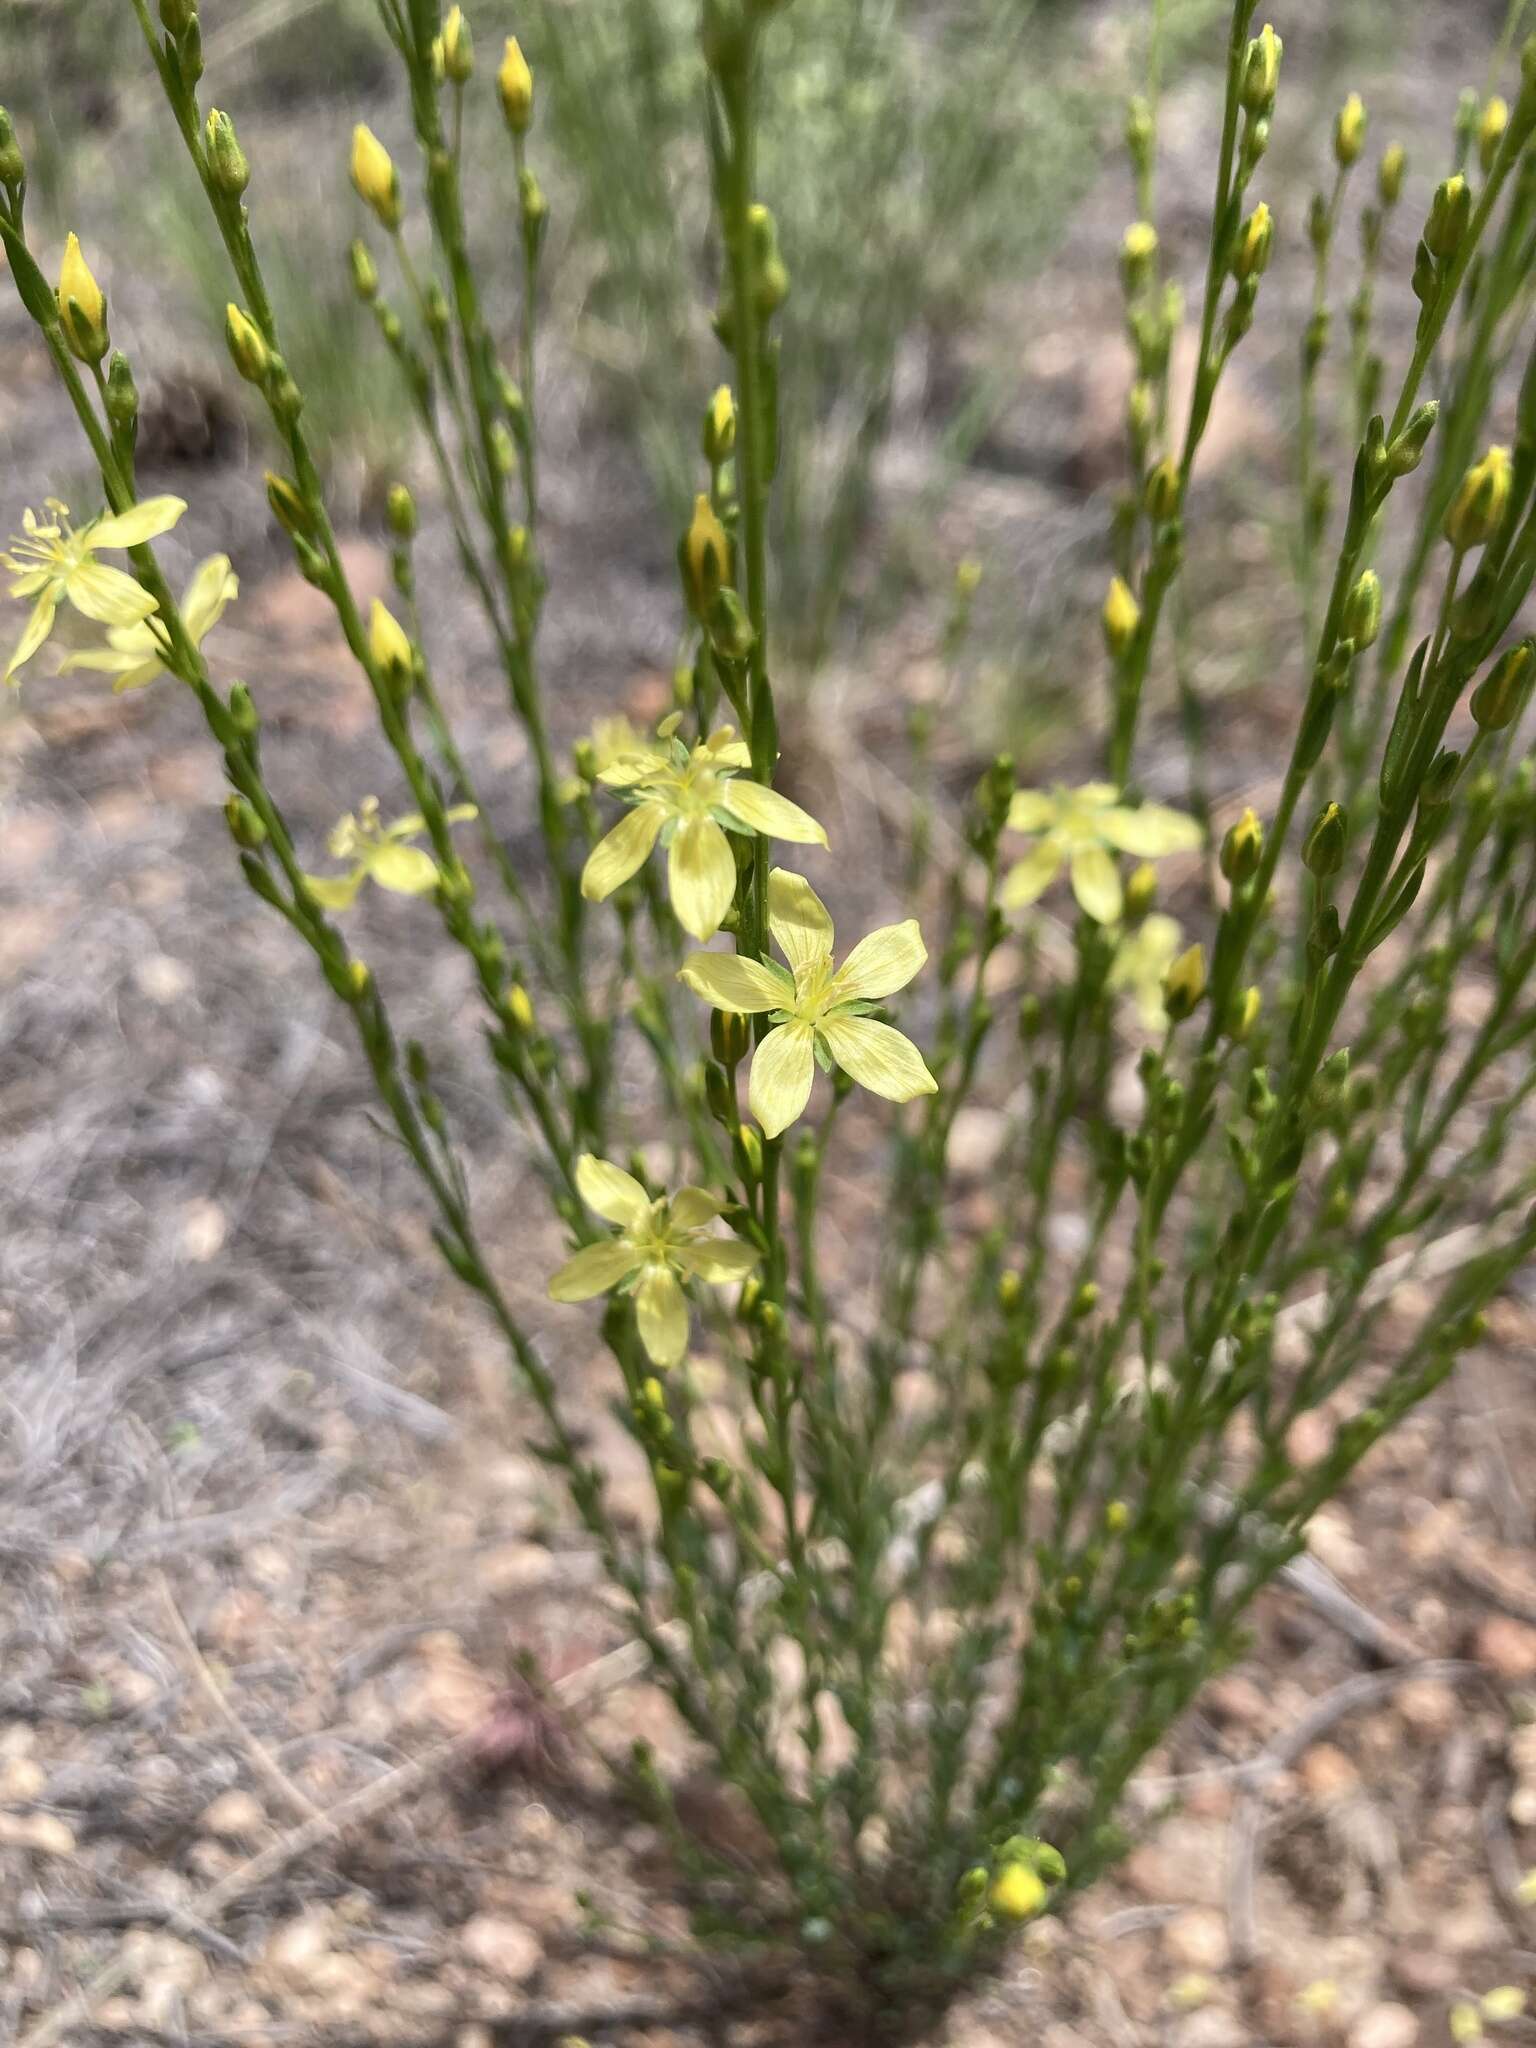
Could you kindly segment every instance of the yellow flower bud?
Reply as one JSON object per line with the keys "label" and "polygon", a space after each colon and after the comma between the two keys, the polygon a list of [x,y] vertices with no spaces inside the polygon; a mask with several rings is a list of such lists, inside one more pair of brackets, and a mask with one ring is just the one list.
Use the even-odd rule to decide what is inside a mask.
{"label": "yellow flower bud", "polygon": [[990,1887],[989,1902],[993,1912],[1001,1918],[1014,1921],[1028,1920],[1038,1915],[1048,1899],[1047,1887],[1037,1873],[1021,1861],[1007,1864],[997,1874]]}
{"label": "yellow flower bud", "polygon": [[1503,97],[1493,96],[1488,101],[1482,113],[1478,129],[1479,162],[1485,175],[1490,171],[1507,128],[1509,119],[1509,108]]}
{"label": "yellow flower bud", "polygon": [[1400,196],[1407,165],[1406,151],[1401,143],[1393,143],[1383,152],[1378,169],[1378,193],[1383,206],[1390,208],[1396,204]]}
{"label": "yellow flower bud", "polygon": [[1260,202],[1240,229],[1232,260],[1233,275],[1240,281],[1258,277],[1267,268],[1273,240],[1273,220],[1267,203]]}
{"label": "yellow flower bud", "polygon": [[1334,134],[1334,152],[1337,163],[1346,169],[1357,161],[1363,149],[1368,117],[1363,101],[1358,93],[1350,92],[1336,119]]}
{"label": "yellow flower bud", "polygon": [[1444,531],[1452,546],[1463,551],[1483,545],[1497,532],[1509,503],[1512,481],[1509,449],[1495,445],[1467,472],[1447,514]]}
{"label": "yellow flower bud", "polygon": [[728,537],[707,495],[700,492],[696,498],[693,519],[684,538],[681,554],[681,565],[686,593],[691,611],[699,618],[703,617],[718,590],[731,582],[730,547]]}
{"label": "yellow flower bud", "polygon": [[227,304],[225,329],[227,346],[237,371],[244,380],[259,385],[267,376],[271,360],[267,344],[259,329],[244,311],[231,302]]}
{"label": "yellow flower bud", "polygon": [[1117,575],[1112,580],[1102,609],[1102,625],[1107,646],[1112,656],[1118,658],[1126,652],[1138,629],[1141,614],[1139,604],[1126,582]]}
{"label": "yellow flower bud", "polygon": [[1228,1028],[1229,1036],[1239,1044],[1246,1042],[1261,1011],[1262,997],[1260,989],[1256,986],[1249,986],[1234,1002]]}
{"label": "yellow flower bud", "polygon": [[460,6],[454,5],[446,16],[440,38],[445,76],[452,82],[462,84],[471,77],[473,70],[473,53],[471,33]]}
{"label": "yellow flower bud", "polygon": [[1148,473],[1145,488],[1145,504],[1148,516],[1155,523],[1163,523],[1175,515],[1179,507],[1180,489],[1180,468],[1174,457],[1166,457]]}
{"label": "yellow flower bud", "polygon": [[1241,91],[1241,101],[1246,113],[1261,116],[1267,114],[1274,102],[1284,44],[1271,25],[1266,22],[1259,37],[1250,41],[1247,48]]}
{"label": "yellow flower bud", "polygon": [[531,122],[534,89],[532,74],[516,38],[508,36],[497,80],[504,116],[510,131],[519,135],[525,133]]}
{"label": "yellow flower bud", "polygon": [[1155,863],[1144,860],[1132,870],[1125,883],[1123,913],[1126,923],[1135,923],[1147,915],[1156,900],[1158,879]]}
{"label": "yellow flower bud", "polygon": [[410,640],[386,606],[376,598],[372,605],[369,624],[369,650],[371,659],[379,672],[392,680],[408,678],[413,674],[414,656]]}
{"label": "yellow flower bud", "polygon": [[70,350],[80,360],[88,364],[98,364],[106,354],[109,343],[105,297],[83,257],[77,237],[72,231],[68,236],[61,268],[57,295],[61,325]]}
{"label": "yellow flower bud", "polygon": [[1121,1533],[1128,1526],[1130,1519],[1130,1510],[1128,1504],[1122,1500],[1114,1499],[1107,1504],[1104,1513],[1104,1524],[1109,1533]]}
{"label": "yellow flower bud", "polygon": [[1220,867],[1224,876],[1237,886],[1250,880],[1260,865],[1263,849],[1263,829],[1255,811],[1251,807],[1245,809],[1239,819],[1225,835],[1220,848]]}
{"label": "yellow flower bud", "polygon": [[727,459],[734,449],[736,434],[736,412],[733,395],[729,386],[723,384],[716,390],[705,415],[703,434],[703,451],[706,461],[717,464]]}
{"label": "yellow flower bud", "polygon": [[1164,1005],[1170,1020],[1178,1022],[1188,1017],[1197,1006],[1205,993],[1207,976],[1203,947],[1197,942],[1180,955],[1169,968],[1163,982]]}
{"label": "yellow flower bud", "polygon": [[1132,223],[1125,231],[1121,247],[1121,262],[1122,276],[1127,294],[1134,294],[1149,282],[1158,247],[1158,238],[1155,226],[1145,221]]}
{"label": "yellow flower bud", "polygon": [[264,473],[268,504],[277,522],[290,537],[299,538],[307,537],[312,529],[311,515],[303,497],[293,482],[271,470]]}
{"label": "yellow flower bud", "polygon": [[357,192],[387,230],[393,232],[399,225],[402,211],[398,177],[388,152],[366,124],[359,123],[354,129],[350,168],[351,178]]}
{"label": "yellow flower bud", "polygon": [[531,1001],[525,988],[519,983],[513,982],[507,991],[505,1000],[508,1016],[518,1030],[526,1033],[535,1030],[536,1019]]}
{"label": "yellow flower bud", "polygon": [[359,999],[367,993],[371,982],[371,973],[369,967],[362,959],[354,957],[348,962],[347,977],[355,997]]}

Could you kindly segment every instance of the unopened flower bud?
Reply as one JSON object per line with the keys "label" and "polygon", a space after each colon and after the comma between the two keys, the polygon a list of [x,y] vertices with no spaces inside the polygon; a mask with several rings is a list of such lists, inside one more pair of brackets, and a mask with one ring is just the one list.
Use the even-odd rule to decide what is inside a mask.
{"label": "unopened flower bud", "polygon": [[250,182],[250,165],[237,140],[233,124],[227,113],[214,108],[209,112],[205,125],[205,152],[211,181],[220,192],[231,198],[239,198]]}
{"label": "unopened flower bud", "polygon": [[[754,1179],[760,1179],[763,1168],[762,1140],[758,1131],[750,1125],[742,1124],[738,1126],[738,1140],[749,1172]],[[773,1304],[764,1304],[765,1308]]]}
{"label": "unopened flower bud", "polygon": [[25,181],[25,162],[15,132],[14,125],[7,111],[0,106],[0,183],[9,187],[18,186]]}
{"label": "unopened flower bud", "polygon": [[386,499],[386,518],[390,531],[397,539],[407,542],[414,538],[418,524],[416,505],[412,494],[406,485],[398,482],[390,486]]}
{"label": "unopened flower bud", "polygon": [[1522,704],[1536,650],[1536,642],[1528,637],[1507,650],[1472,692],[1470,710],[1477,725],[1484,730],[1502,730],[1512,723]]}
{"label": "unopened flower bud", "polygon": [[355,189],[387,231],[395,232],[403,214],[397,171],[387,151],[367,125],[359,123],[354,130],[349,172]]}
{"label": "unopened flower bud", "polygon": [[1198,1005],[1206,990],[1207,972],[1203,947],[1197,942],[1179,955],[1168,969],[1163,981],[1164,1006],[1170,1021],[1179,1022],[1187,1018]]}
{"label": "unopened flower bud", "polygon": [[114,351],[106,379],[105,408],[111,425],[117,434],[126,437],[131,444],[137,428],[139,405],[138,394],[129,360],[121,351]]}
{"label": "unopened flower bud", "polygon": [[1334,152],[1336,160],[1341,168],[1352,166],[1358,159],[1363,149],[1368,117],[1363,101],[1358,93],[1350,92],[1336,119],[1334,131]]}
{"label": "unopened flower bud", "polygon": [[460,6],[454,5],[445,18],[440,37],[444,74],[449,81],[458,84],[466,83],[472,75],[474,66],[472,34]]}
{"label": "unopened flower bud", "polygon": [[1145,917],[1156,901],[1158,878],[1155,863],[1144,861],[1136,866],[1127,877],[1124,890],[1123,912],[1126,922],[1134,923]]}
{"label": "unopened flower bud", "polygon": [[1249,115],[1265,115],[1273,105],[1276,94],[1283,48],[1282,40],[1275,32],[1272,25],[1266,23],[1259,36],[1248,43],[1241,88],[1241,104]]}
{"label": "unopened flower bud", "polygon": [[548,215],[548,203],[538,179],[530,167],[524,166],[519,175],[519,197],[521,216],[525,231],[536,243],[541,237]]}
{"label": "unopened flower bud", "polygon": [[1261,201],[1241,227],[1236,241],[1231,264],[1233,274],[1241,283],[1261,276],[1268,265],[1273,241],[1273,222],[1268,204]]}
{"label": "unopened flower bud", "polygon": [[1322,879],[1337,873],[1343,863],[1347,839],[1347,817],[1340,804],[1329,802],[1318,814],[1304,840],[1302,850],[1303,863],[1313,876]]}
{"label": "unopened flower bud", "polygon": [[506,41],[503,57],[498,73],[497,86],[507,127],[516,135],[526,133],[531,121],[534,91],[532,74],[516,38],[509,36]]}
{"label": "unopened flower bud", "polygon": [[370,658],[381,675],[398,684],[410,680],[414,672],[414,654],[410,640],[386,606],[376,598],[371,607],[368,639]]}
{"label": "unopened flower bud", "polygon": [[105,296],[85,261],[76,234],[68,234],[57,292],[60,321],[69,349],[80,361],[93,365],[99,363],[107,352],[109,341]]}
{"label": "unopened flower bud", "polygon": [[237,793],[231,793],[224,806],[226,822],[232,838],[237,846],[247,851],[257,852],[267,837],[266,829],[247,799]]}
{"label": "unopened flower bud", "polygon": [[1403,144],[1393,142],[1383,153],[1378,167],[1377,188],[1382,205],[1387,208],[1394,207],[1400,198],[1407,165],[1407,156]]}
{"label": "unopened flower bud", "polygon": [[1261,990],[1256,986],[1250,986],[1234,1000],[1227,1028],[1229,1036],[1238,1044],[1246,1042],[1260,1013],[1262,1005]]}
{"label": "unopened flower bud", "polygon": [[1513,477],[1508,448],[1495,445],[1467,472],[1446,515],[1444,532],[1453,547],[1463,551],[1483,545],[1497,532],[1509,503]]}
{"label": "unopened flower bud", "polygon": [[739,1013],[713,1009],[710,1018],[710,1032],[711,1048],[715,1058],[725,1067],[737,1066],[746,1056],[751,1046],[751,1027],[747,1017]]}
{"label": "unopened flower bud", "polygon": [[1509,110],[1506,100],[1496,95],[1488,100],[1482,112],[1478,127],[1478,143],[1480,167],[1485,175],[1491,170],[1509,122]]}
{"label": "unopened flower bud", "polygon": [[1379,576],[1373,570],[1366,570],[1358,578],[1347,595],[1343,615],[1343,635],[1353,641],[1357,652],[1364,650],[1373,644],[1379,633],[1382,609],[1382,590]]}
{"label": "unopened flower bud", "polygon": [[1134,166],[1143,172],[1150,164],[1152,148],[1155,138],[1155,126],[1151,106],[1146,98],[1138,93],[1131,96],[1128,102],[1124,130],[1124,141]]}
{"label": "unopened flower bud", "polygon": [[731,554],[729,538],[706,493],[696,495],[693,517],[679,550],[679,563],[686,598],[692,614],[702,622],[717,591],[731,582]]}
{"label": "unopened flower bud", "polygon": [[705,460],[715,467],[729,458],[734,449],[737,425],[735,403],[730,387],[722,384],[716,391],[706,411],[703,424],[702,445]]}
{"label": "unopened flower bud", "polygon": [[711,643],[716,653],[726,659],[740,661],[746,659],[755,639],[755,632],[744,604],[734,588],[727,586],[716,591],[708,609],[705,620]]}
{"label": "unopened flower bud", "polygon": [[1221,844],[1219,862],[1222,875],[1235,886],[1243,885],[1257,872],[1262,859],[1264,839],[1263,829],[1255,810],[1246,808],[1237,822],[1228,830]]}
{"label": "unopened flower bud", "polygon": [[196,17],[196,0],[159,0],[159,14],[163,27],[173,38],[183,35]]}
{"label": "unopened flower bud", "polygon": [[259,385],[266,379],[271,366],[270,352],[263,336],[255,324],[243,310],[231,302],[226,307],[225,336],[231,357],[239,375],[248,382]]}
{"label": "unopened flower bud", "polygon": [[988,1895],[989,1903],[994,1914],[1005,1920],[1017,1922],[1035,1918],[1047,1903],[1048,1889],[1038,1874],[1022,1862],[1012,1862],[1001,1869],[993,1880]]}
{"label": "unopened flower bud", "polygon": [[1420,405],[1402,431],[1385,449],[1385,460],[1388,473],[1395,478],[1401,479],[1415,470],[1422,459],[1425,447],[1438,419],[1439,402],[1431,400]]}
{"label": "unopened flower bud", "polygon": [[349,262],[354,289],[360,299],[366,303],[372,301],[376,297],[379,285],[377,268],[367,247],[361,240],[354,240],[349,249]]}
{"label": "unopened flower bud", "polygon": [[1148,516],[1154,523],[1160,524],[1174,517],[1178,510],[1180,499],[1180,468],[1174,457],[1166,457],[1148,473],[1145,488],[1145,505]]}
{"label": "unopened flower bud", "polygon": [[1442,181],[1436,190],[1422,237],[1432,256],[1440,263],[1446,263],[1454,258],[1465,236],[1471,213],[1471,193],[1465,177],[1459,173]]}
{"label": "unopened flower bud", "polygon": [[1121,244],[1121,271],[1124,288],[1128,297],[1138,295],[1151,280],[1158,247],[1158,236],[1155,227],[1147,221],[1138,221],[1126,228]]}
{"label": "unopened flower bud", "polygon": [[1106,644],[1112,657],[1119,659],[1131,645],[1140,623],[1141,611],[1137,600],[1125,581],[1117,575],[1112,580],[1103,605],[1101,617]]}
{"label": "unopened flower bud", "polygon": [[290,479],[268,470],[265,474],[266,496],[275,520],[291,538],[303,538],[310,534],[313,524],[307,505],[296,485]]}

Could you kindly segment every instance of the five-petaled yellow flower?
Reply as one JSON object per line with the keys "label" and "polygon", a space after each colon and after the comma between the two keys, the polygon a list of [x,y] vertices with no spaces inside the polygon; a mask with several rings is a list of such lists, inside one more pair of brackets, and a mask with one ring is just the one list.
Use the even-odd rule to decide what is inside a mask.
{"label": "five-petaled yellow flower", "polygon": [[641,1340],[651,1360],[662,1370],[679,1364],[687,1349],[689,1315],[681,1281],[692,1277],[717,1286],[741,1280],[758,1264],[761,1255],[746,1243],[709,1234],[709,1228],[726,1205],[706,1189],[688,1185],[672,1196],[653,1199],[639,1181],[610,1163],[584,1154],[576,1164],[576,1185],[589,1208],[619,1229],[614,1239],[582,1249],[555,1273],[548,1286],[551,1299],[574,1303],[621,1286],[633,1296]]}
{"label": "five-petaled yellow flower", "polygon": [[[331,831],[327,844],[332,857],[352,863],[349,873],[336,877],[306,875],[305,880],[316,900],[326,909],[343,910],[350,907],[365,879],[395,893],[414,896],[428,893],[439,885],[443,875],[434,857],[424,849],[403,843],[421,835],[427,828],[420,814],[409,814],[384,827],[379,822],[377,797],[365,797],[357,814],[347,814]],[[449,823],[465,822],[478,816],[475,805],[452,806],[444,813]]]}
{"label": "five-petaled yellow flower", "polygon": [[96,561],[96,550],[131,548],[164,534],[174,526],[187,507],[179,497],[163,496],[147,500],[118,515],[107,515],[76,529],[69,524],[67,507],[55,498],[45,501],[49,518],[41,520],[29,509],[23,515],[23,535],[13,537],[10,551],[0,556],[0,563],[12,574],[9,596],[33,601],[32,615],[6,667],[3,678],[9,684],[49,637],[59,603],[66,600],[85,616],[109,627],[130,627],[152,616],[157,603],[130,574]]}
{"label": "five-petaled yellow flower", "polygon": [[916,920],[878,929],[859,942],[840,969],[833,969],[833,921],[804,877],[775,869],[769,880],[769,928],[790,968],[731,954],[691,953],[678,977],[719,1009],[745,1014],[770,1014],[775,1024],[753,1051],[749,1093],[750,1108],[766,1135],[773,1139],[802,1114],[810,1094],[816,1063],[835,1063],[854,1081],[889,1100],[901,1103],[937,1089],[918,1049],[903,1034],[868,1014],[885,998],[907,985],[928,958]]}
{"label": "five-petaled yellow flower", "polygon": [[1164,999],[1164,982],[1168,971],[1181,949],[1182,929],[1177,920],[1163,913],[1153,913],[1122,938],[1108,970],[1108,986],[1114,990],[1125,990],[1134,998],[1142,1025],[1149,1031],[1161,1031],[1169,1022]]}
{"label": "five-petaled yellow flower", "polygon": [[[106,648],[72,653],[61,665],[61,673],[83,668],[112,675],[114,694],[147,686],[165,670],[169,654],[169,637],[162,621],[155,617],[136,620],[132,625],[109,627]],[[227,555],[210,556],[199,565],[183,595],[180,609],[184,629],[195,647],[199,645],[238,593],[238,581]]]}
{"label": "five-petaled yellow flower", "polygon": [[660,837],[668,852],[668,884],[673,911],[689,934],[702,942],[715,934],[729,909],[735,892],[737,870],[728,831],[826,846],[826,832],[810,815],[777,792],[739,773],[750,766],[750,751],[727,725],[690,750],[676,735],[676,713],[658,728],[658,743],[617,755],[598,770],[598,780],[624,797],[634,808],[594,847],[582,873],[582,893],[590,900],[604,900],[639,870]]}
{"label": "five-petaled yellow flower", "polygon": [[1011,830],[1039,836],[1039,843],[1005,876],[1000,897],[1005,908],[1016,909],[1035,902],[1067,864],[1074,893],[1083,911],[1100,923],[1115,923],[1122,915],[1123,893],[1115,853],[1146,860],[1200,847],[1202,832],[1196,820],[1161,804],[1124,805],[1112,784],[1090,783],[1074,789],[1016,792],[1007,819]]}

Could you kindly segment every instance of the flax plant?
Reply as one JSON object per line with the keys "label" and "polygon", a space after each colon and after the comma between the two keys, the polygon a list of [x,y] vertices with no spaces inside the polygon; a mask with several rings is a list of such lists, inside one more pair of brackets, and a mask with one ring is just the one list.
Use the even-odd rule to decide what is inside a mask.
{"label": "flax plant", "polygon": [[[1089,1883],[1124,1850],[1126,1785],[1209,1675],[1239,1654],[1252,1599],[1305,1544],[1309,1519],[1480,1334],[1484,1309],[1536,1247],[1528,1102],[1536,1083],[1536,761],[1523,734],[1536,645],[1514,634],[1536,570],[1536,372],[1526,371],[1507,448],[1484,427],[1499,365],[1531,351],[1527,249],[1536,152],[1536,43],[1476,159],[1437,184],[1413,265],[1420,317],[1405,360],[1370,370],[1331,567],[1324,518],[1309,521],[1304,679],[1281,775],[1221,832],[1139,792],[1139,752],[1163,615],[1178,605],[1185,516],[1216,386],[1265,302],[1274,220],[1261,180],[1271,125],[1287,112],[1281,34],[1232,5],[1192,396],[1176,409],[1165,371],[1181,298],[1158,266],[1151,106],[1131,121],[1141,216],[1121,262],[1139,389],[1130,411],[1132,506],[1116,520],[1104,626],[1111,712],[1102,763],[1082,786],[1022,791],[1007,757],[985,767],[946,863],[924,797],[898,914],[855,931],[820,823],[779,791],[771,518],[795,300],[759,142],[781,120],[770,27],[805,0],[705,0],[699,32],[722,356],[703,385],[694,514],[680,535],[676,707],[652,735],[611,714],[562,762],[540,684],[539,316],[547,205],[538,176],[539,82],[516,40],[485,63],[458,6],[377,0],[408,94],[416,158],[398,165],[366,127],[345,148],[361,229],[348,261],[434,465],[467,596],[484,611],[527,750],[543,866],[514,863],[437,688],[414,570],[415,500],[391,492],[393,599],[364,611],[350,586],[265,273],[259,184],[228,114],[206,104],[195,0],[128,0],[228,258],[230,358],[269,411],[284,463],[266,479],[272,513],[367,679],[398,787],[352,798],[322,857],[284,812],[282,744],[263,733],[262,680],[218,687],[201,645],[238,593],[232,564],[213,556],[178,604],[153,547],[184,508],[138,491],[135,381],[84,248],[71,237],[53,284],[26,232],[26,164],[0,114],[0,242],[100,473],[101,513],[33,517],[7,559],[22,623],[10,677],[34,692],[60,602],[107,629],[90,662],[123,686],[189,689],[226,768],[228,825],[246,885],[286,923],[339,1000],[389,1121],[419,1173],[439,1252],[497,1329],[538,1420],[532,1448],[559,1478],[692,1740],[754,1812],[774,1856],[750,1875],[688,1832],[657,1759],[637,1748],[628,1783],[673,1835],[698,1935],[743,1947],[830,2002],[858,2039],[916,2038],[1025,1924]],[[489,1058],[548,1185],[550,1323],[533,1330],[497,1276],[426,1043],[405,1042],[344,921],[364,885],[427,900],[470,970]],[[621,1535],[562,1380],[593,1316],[655,1498],[649,1534]],[[503,340],[465,237],[464,103],[477,90],[500,101],[510,214],[519,311]],[[981,1205],[961,1201],[951,1161],[961,1111],[981,1105],[997,1132]],[[1397,611],[1429,629],[1373,656],[1393,546],[1410,562]],[[724,1450],[689,1356],[718,1357],[733,1424]],[[1306,360],[1315,356],[1338,204],[1326,202]],[[1339,116],[1338,184],[1361,151],[1363,109]],[[1330,435],[1303,443],[1308,500],[1321,504]],[[1218,882],[1210,916],[1181,884],[1203,851]],[[651,1084],[613,1087],[632,1045],[649,1056]],[[1371,1311],[1420,1265],[1386,1332]],[[801,846],[807,874],[779,865],[773,841]],[[951,646],[976,580],[962,570]]]}

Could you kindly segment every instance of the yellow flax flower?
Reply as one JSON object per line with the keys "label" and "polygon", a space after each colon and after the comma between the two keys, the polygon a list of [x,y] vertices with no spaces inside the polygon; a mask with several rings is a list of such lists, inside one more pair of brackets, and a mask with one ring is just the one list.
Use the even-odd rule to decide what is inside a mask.
{"label": "yellow flax flower", "polygon": [[634,807],[594,848],[583,870],[581,886],[587,900],[604,900],[638,871],[660,838],[668,851],[668,884],[673,911],[690,935],[701,942],[714,935],[730,907],[736,886],[736,862],[726,833],[734,832],[826,846],[826,831],[810,815],[777,792],[739,773],[750,766],[750,752],[726,725],[690,750],[676,735],[676,713],[658,728],[658,742],[617,754],[598,770],[598,779]]}
{"label": "yellow flax flower", "polygon": [[1151,1033],[1165,1029],[1168,1019],[1164,996],[1164,979],[1181,949],[1182,929],[1177,920],[1163,913],[1153,913],[1122,937],[1107,974],[1108,987],[1113,990],[1122,990],[1133,996],[1142,1025]]}
{"label": "yellow flax flower", "polygon": [[804,1112],[817,1064],[836,1064],[855,1082],[890,1101],[904,1102],[937,1089],[918,1049],[903,1034],[868,1014],[884,999],[907,985],[927,960],[926,950],[916,920],[878,929],[859,942],[840,969],[833,969],[833,921],[804,877],[775,869],[769,880],[769,928],[789,967],[724,953],[693,953],[683,964],[678,978],[720,1010],[745,1014],[770,1014],[775,1024],[753,1053],[749,1094],[751,1110],[767,1137],[775,1138]]}
{"label": "yellow flax flower", "polygon": [[678,1364],[687,1350],[688,1314],[682,1281],[690,1277],[718,1286],[741,1280],[759,1263],[760,1253],[745,1243],[708,1234],[725,1204],[706,1189],[688,1185],[672,1196],[653,1199],[637,1179],[610,1163],[584,1154],[576,1165],[576,1185],[589,1208],[619,1229],[614,1239],[579,1250],[548,1282],[551,1299],[572,1304],[621,1287],[633,1297],[641,1340],[652,1362],[664,1370]]}
{"label": "yellow flax flower", "polygon": [[[443,876],[436,860],[427,850],[404,843],[426,831],[425,820],[418,814],[409,814],[386,826],[380,823],[377,797],[365,797],[357,813],[344,816],[328,835],[328,850],[334,858],[352,863],[347,874],[335,877],[305,875],[306,883],[317,901],[326,909],[343,910],[351,905],[364,881],[370,879],[391,892],[413,896],[427,894],[437,887]],[[469,821],[478,815],[475,805],[451,806],[444,815],[451,824]]]}
{"label": "yellow flax flower", "polygon": [[[109,627],[106,648],[72,653],[61,665],[61,673],[82,668],[112,675],[114,694],[144,687],[165,671],[169,653],[169,637],[163,623],[155,617],[136,620],[132,625]],[[226,555],[209,556],[198,567],[182,596],[180,611],[187,637],[198,647],[238,593],[238,580]]]}
{"label": "yellow flax flower", "polygon": [[87,618],[110,627],[128,627],[149,618],[156,609],[155,601],[130,574],[95,561],[96,550],[132,548],[164,534],[174,526],[187,507],[182,499],[163,495],[74,529],[68,522],[68,507],[55,499],[46,500],[47,518],[41,520],[29,509],[23,513],[23,535],[13,536],[10,551],[0,555],[0,564],[12,574],[9,596],[32,601],[32,614],[3,675],[8,684],[48,639],[59,603],[66,600]]}
{"label": "yellow flax flower", "polygon": [[1005,908],[1018,909],[1037,901],[1066,864],[1076,899],[1085,913],[1101,923],[1117,923],[1122,913],[1124,895],[1115,856],[1116,852],[1147,860],[1199,848],[1202,832],[1196,820],[1161,804],[1124,805],[1112,784],[1089,783],[1076,789],[1016,792],[1007,818],[1010,829],[1038,837],[1038,844],[1005,876],[1000,897]]}

